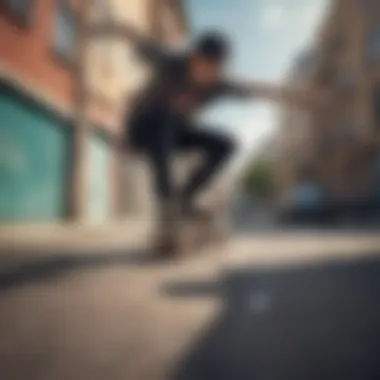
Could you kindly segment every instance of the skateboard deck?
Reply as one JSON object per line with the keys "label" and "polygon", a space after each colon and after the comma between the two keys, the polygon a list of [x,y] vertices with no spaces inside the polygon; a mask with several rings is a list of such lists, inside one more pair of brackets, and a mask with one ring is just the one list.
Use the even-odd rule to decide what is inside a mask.
{"label": "skateboard deck", "polygon": [[179,220],[171,226],[162,224],[156,226],[156,234],[153,240],[153,248],[157,253],[167,257],[176,258],[183,258],[188,256],[207,247],[215,247],[226,244],[229,238],[227,231],[221,227],[219,221],[214,218],[208,220]]}

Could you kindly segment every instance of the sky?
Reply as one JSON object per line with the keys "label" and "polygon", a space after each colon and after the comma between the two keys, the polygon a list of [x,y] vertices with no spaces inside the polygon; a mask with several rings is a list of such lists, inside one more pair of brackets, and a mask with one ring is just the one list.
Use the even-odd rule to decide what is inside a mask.
{"label": "sky", "polygon": [[[233,56],[230,63],[229,71],[234,77],[250,80],[267,80],[272,82],[279,83],[285,79],[295,57],[311,45],[316,31],[325,11],[328,0],[185,0],[189,20],[191,37],[197,36],[203,31],[214,29],[220,29],[228,35],[233,46]],[[242,104],[229,101],[218,104],[207,111],[203,117],[210,125],[230,131],[237,136],[242,143],[243,150],[254,151],[268,134],[273,133],[276,127],[276,108],[269,104],[249,101]]]}

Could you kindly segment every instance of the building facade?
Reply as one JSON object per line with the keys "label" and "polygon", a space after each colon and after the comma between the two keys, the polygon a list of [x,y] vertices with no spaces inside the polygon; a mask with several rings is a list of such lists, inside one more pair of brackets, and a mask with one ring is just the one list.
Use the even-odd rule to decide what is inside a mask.
{"label": "building facade", "polygon": [[[119,214],[126,190],[120,173],[124,160],[120,151],[120,142],[124,126],[123,121],[135,91],[148,73],[132,56],[131,50],[122,41],[100,40],[86,43],[86,54],[84,62],[78,62],[76,56],[78,49],[78,21],[84,2],[65,0],[41,0],[15,1],[7,0],[0,3],[0,221],[8,222],[43,221],[57,221],[70,219],[73,201],[77,198],[74,173],[80,156],[85,156],[84,169],[81,173],[83,183],[80,215],[74,214],[77,218],[93,221],[105,221]],[[107,17],[130,23],[146,35],[173,41],[186,34],[184,12],[180,1],[158,0],[118,0],[98,1],[92,0],[89,18],[92,22]],[[84,113],[86,128],[85,139],[78,145],[78,123],[76,109],[78,87],[77,66],[84,64],[86,100]],[[164,25],[172,28],[165,31]]]}
{"label": "building facade", "polygon": [[[372,208],[380,200],[379,182],[380,122],[379,106],[380,70],[380,4],[375,1],[353,0],[336,0],[331,3],[330,11],[320,28],[315,44],[316,54],[316,65],[312,74],[308,77],[309,83],[316,84],[325,90],[329,98],[323,108],[313,114],[307,124],[312,136],[313,146],[306,161],[315,182],[322,188],[330,204],[338,208],[363,207]],[[295,174],[305,160],[293,156],[295,163],[289,165]],[[288,188],[297,184],[296,175],[284,186]],[[307,146],[302,139],[296,143],[300,146]]]}
{"label": "building facade", "polygon": [[[281,207],[288,207],[291,202],[289,195],[292,188],[299,180],[300,173],[306,169],[314,158],[315,150],[315,142],[312,118],[307,111],[294,105],[282,105],[279,116],[280,120],[280,127],[277,134],[275,143],[277,154],[275,158],[276,164],[276,189],[278,193]],[[317,55],[315,51],[311,49],[304,52],[297,58],[287,79],[290,86],[299,88],[301,90],[305,89],[309,84],[316,70],[317,62]]]}

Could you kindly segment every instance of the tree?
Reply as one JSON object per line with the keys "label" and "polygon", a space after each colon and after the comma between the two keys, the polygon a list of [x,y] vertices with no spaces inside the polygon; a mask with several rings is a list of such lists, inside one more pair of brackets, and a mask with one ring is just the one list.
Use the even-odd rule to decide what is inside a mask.
{"label": "tree", "polygon": [[244,192],[248,195],[253,197],[257,197],[266,198],[272,196],[274,191],[274,163],[270,161],[264,160],[260,160],[252,163],[248,168],[243,178],[242,184]]}

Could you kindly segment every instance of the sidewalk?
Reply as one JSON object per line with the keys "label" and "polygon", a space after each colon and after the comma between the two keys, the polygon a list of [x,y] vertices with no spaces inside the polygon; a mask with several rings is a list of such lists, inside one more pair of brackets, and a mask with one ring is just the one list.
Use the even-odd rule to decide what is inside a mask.
{"label": "sidewalk", "polygon": [[0,225],[0,255],[23,251],[44,252],[53,250],[60,251],[85,251],[90,250],[91,252],[100,251],[106,249],[117,249],[139,245],[147,241],[149,237],[149,232],[152,227],[152,223],[147,220],[135,218],[100,225],[80,224],[69,223],[67,224],[41,224],[19,225]]}

